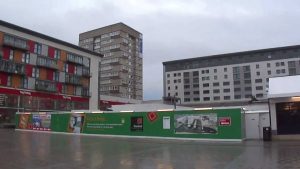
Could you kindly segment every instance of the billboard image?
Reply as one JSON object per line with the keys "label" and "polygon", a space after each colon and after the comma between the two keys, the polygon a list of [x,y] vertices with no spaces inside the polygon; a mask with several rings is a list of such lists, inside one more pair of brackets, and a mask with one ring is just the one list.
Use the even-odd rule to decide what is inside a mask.
{"label": "billboard image", "polygon": [[29,129],[30,128],[29,123],[29,114],[20,114],[19,123],[19,124],[18,128],[21,129]]}
{"label": "billboard image", "polygon": [[82,133],[83,126],[84,122],[85,116],[84,114],[74,113],[72,114],[71,114],[68,126],[68,132],[73,133]]}
{"label": "billboard image", "polygon": [[131,117],[131,131],[143,131],[143,117],[141,116],[137,117]]}
{"label": "billboard image", "polygon": [[216,134],[218,131],[218,127],[217,129],[218,124],[217,115],[216,113],[208,113],[210,114],[204,113],[206,114],[187,114],[175,115],[174,117],[174,121],[175,133],[178,134]]}
{"label": "billboard image", "polygon": [[37,130],[50,131],[51,130],[50,125],[51,127],[51,114],[33,114],[32,117],[32,128],[33,130]]}

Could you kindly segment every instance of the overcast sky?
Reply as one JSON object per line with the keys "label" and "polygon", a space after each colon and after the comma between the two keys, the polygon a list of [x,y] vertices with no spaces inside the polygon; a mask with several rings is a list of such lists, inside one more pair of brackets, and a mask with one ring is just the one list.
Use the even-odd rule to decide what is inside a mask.
{"label": "overcast sky", "polygon": [[225,0],[105,0],[11,0],[7,1],[1,0],[0,19],[74,44],[78,45],[78,39],[79,33],[94,29],[115,23],[122,22],[134,28],[143,34],[144,56],[143,64],[144,100],[159,99],[163,96],[163,85],[162,78],[163,74],[162,61],[168,61],[224,53],[284,46],[300,44],[300,1],[296,0]]}

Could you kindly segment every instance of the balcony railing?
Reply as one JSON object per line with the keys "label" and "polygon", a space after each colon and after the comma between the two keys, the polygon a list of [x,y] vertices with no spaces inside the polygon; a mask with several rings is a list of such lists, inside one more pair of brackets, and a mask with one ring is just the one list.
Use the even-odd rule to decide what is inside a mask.
{"label": "balcony railing", "polygon": [[84,88],[83,87],[81,96],[86,97],[90,97],[91,95],[90,90],[89,92],[89,88]]}
{"label": "balcony railing", "polygon": [[83,58],[80,56],[79,56],[72,54],[68,53],[67,56],[67,61],[79,64],[81,64],[82,66],[83,62]]}
{"label": "balcony railing", "polygon": [[79,76],[72,74],[66,74],[65,77],[65,83],[77,85],[82,85],[80,81],[80,76]]}
{"label": "balcony railing", "polygon": [[13,36],[6,34],[4,36],[4,45],[10,46],[16,48],[26,50],[30,49],[29,48],[29,47],[26,40]]}
{"label": "balcony railing", "polygon": [[41,80],[37,79],[36,81],[35,88],[37,90],[51,92],[57,92],[56,83],[51,81]]}
{"label": "balcony railing", "polygon": [[24,64],[16,63],[12,61],[2,60],[0,60],[0,71],[3,72],[15,74],[25,75],[25,68]]}
{"label": "balcony railing", "polygon": [[93,76],[92,75],[92,72],[91,74],[89,68],[83,68],[82,71],[82,76],[89,77]]}
{"label": "balcony railing", "polygon": [[37,61],[37,65],[43,67],[45,67],[53,69],[58,69],[57,61],[53,59],[41,56],[38,56]]}

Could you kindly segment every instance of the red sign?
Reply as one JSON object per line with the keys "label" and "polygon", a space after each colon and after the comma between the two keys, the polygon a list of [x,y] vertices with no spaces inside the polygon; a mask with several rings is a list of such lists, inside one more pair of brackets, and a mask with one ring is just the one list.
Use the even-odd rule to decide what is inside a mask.
{"label": "red sign", "polygon": [[147,116],[150,122],[152,122],[156,120],[158,116],[157,116],[156,112],[149,112],[148,111]]}
{"label": "red sign", "polygon": [[219,120],[219,126],[230,126],[231,124],[231,117],[220,117]]}

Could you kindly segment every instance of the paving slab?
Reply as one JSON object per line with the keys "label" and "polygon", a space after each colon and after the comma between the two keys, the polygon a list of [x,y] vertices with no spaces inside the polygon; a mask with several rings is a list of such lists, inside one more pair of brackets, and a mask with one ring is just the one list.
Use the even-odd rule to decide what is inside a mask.
{"label": "paving slab", "polygon": [[98,169],[100,168],[111,169],[209,169],[287,169],[300,168],[300,141],[280,141],[264,142],[259,140],[239,142],[214,142],[171,140],[145,139],[121,138],[113,138],[93,136],[71,135],[19,131],[0,129],[0,169],[93,169]]}

